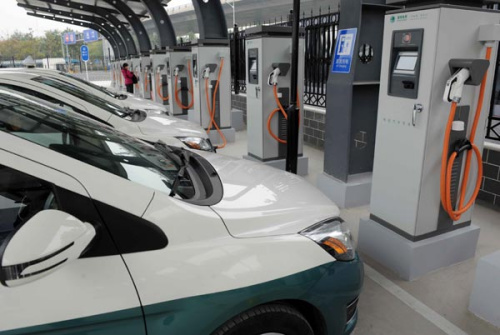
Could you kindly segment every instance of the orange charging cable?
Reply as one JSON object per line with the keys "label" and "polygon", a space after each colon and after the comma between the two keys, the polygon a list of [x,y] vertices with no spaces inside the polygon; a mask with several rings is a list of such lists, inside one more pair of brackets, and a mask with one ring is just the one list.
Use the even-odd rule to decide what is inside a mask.
{"label": "orange charging cable", "polygon": [[175,76],[175,83],[174,88],[175,96],[175,100],[180,109],[189,109],[193,107],[194,103],[194,102],[193,79],[191,71],[191,66],[189,60],[188,63],[188,73],[190,80],[190,85],[189,92],[191,96],[191,102],[188,106],[184,106],[179,98],[178,93],[183,89],[181,88],[178,89],[178,75]]}
{"label": "orange charging cable", "polygon": [[223,142],[222,145],[217,146],[218,150],[224,148],[227,144],[227,140],[223,133],[220,129],[215,119],[216,105],[216,101],[217,93],[219,86],[224,65],[224,58],[221,58],[219,68],[218,78],[214,90],[212,100],[212,108],[211,105],[209,95],[209,78],[205,78],[205,91],[206,99],[208,110],[210,117],[210,122],[207,129],[207,133],[211,132],[212,124],[219,134]]}
{"label": "orange charging cable", "polygon": [[160,73],[157,73],[156,78],[156,86],[157,94],[162,101],[168,101],[170,96],[164,97],[162,93],[163,85],[160,85]]}
{"label": "orange charging cable", "polygon": [[[267,121],[267,127],[268,131],[272,138],[273,138],[280,143],[285,144],[287,144],[287,141],[279,138],[272,130],[271,126],[271,122],[275,114],[279,111],[281,111],[281,113],[286,120],[288,119],[288,116],[283,107],[279,99],[277,89],[277,85],[273,85],[273,91],[275,100],[278,106],[278,108],[274,109],[270,114]],[[297,106],[300,110],[300,101],[298,91],[297,94]],[[299,113],[299,124],[300,122],[300,111]]]}
{"label": "orange charging cable", "polygon": [[[446,128],[441,164],[441,180],[440,184],[441,194],[441,202],[445,210],[453,221],[458,221],[464,213],[468,211],[473,205],[477,198],[481,185],[483,174],[482,157],[479,149],[474,142],[482,111],[484,100],[485,91],[487,83],[487,72],[482,80],[479,97],[474,120],[472,127],[470,136],[471,150],[468,150],[465,165],[463,178],[461,187],[458,207],[454,210],[451,198],[451,190],[453,166],[459,154],[458,152],[454,151],[448,159],[450,141],[450,137],[457,107],[457,102],[452,102],[451,109]],[[469,178],[473,151],[477,160],[478,170],[476,183],[474,191],[470,199],[464,207],[464,205]],[[490,61],[491,57],[492,47],[488,47],[486,53],[486,60]]]}

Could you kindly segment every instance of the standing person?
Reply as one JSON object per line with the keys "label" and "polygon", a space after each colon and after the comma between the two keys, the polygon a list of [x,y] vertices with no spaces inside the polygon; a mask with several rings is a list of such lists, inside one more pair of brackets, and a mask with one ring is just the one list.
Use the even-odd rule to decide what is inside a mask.
{"label": "standing person", "polygon": [[126,89],[127,92],[129,93],[133,93],[133,80],[134,74],[130,71],[128,69],[128,64],[126,63],[124,63],[122,67],[122,74],[124,78]]}

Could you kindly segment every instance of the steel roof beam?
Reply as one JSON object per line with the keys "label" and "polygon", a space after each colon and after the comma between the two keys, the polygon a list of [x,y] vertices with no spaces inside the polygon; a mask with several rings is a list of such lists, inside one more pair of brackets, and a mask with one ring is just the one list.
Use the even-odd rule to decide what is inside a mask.
{"label": "steel roof beam", "polygon": [[139,18],[135,13],[126,3],[121,0],[99,0],[106,3],[114,8],[120,12],[126,19],[132,27],[138,40],[139,44],[140,53],[144,55],[148,55],[152,49],[150,40],[147,32],[143,24]]}
{"label": "steel roof beam", "polygon": [[[64,6],[70,9],[84,11],[88,13],[97,15],[104,19],[104,20],[109,21],[114,28],[119,31],[123,41],[125,42],[127,50],[129,55],[132,56],[138,55],[137,47],[131,34],[125,25],[112,14],[110,14],[110,10],[106,9],[92,5],[88,5],[77,3],[71,1],[65,0],[37,0],[50,4],[54,4]],[[75,14],[77,19],[79,14]]]}
{"label": "steel roof beam", "polygon": [[156,26],[159,35],[160,41],[160,48],[162,49],[173,46],[177,44],[175,31],[171,21],[164,7],[163,8],[162,0],[140,0],[143,5],[147,8],[149,14]]}
{"label": "steel roof beam", "polygon": [[[93,23],[100,28],[98,31],[105,35],[102,30],[113,37],[113,41],[116,43],[117,49],[115,52],[119,51],[118,52],[119,57],[126,57],[129,55],[125,44],[120,34],[116,31],[114,27],[110,25],[107,21],[99,17],[80,14],[76,14],[71,12],[61,11],[55,11],[58,13],[52,12],[48,12],[51,14],[41,14],[44,15],[48,15],[52,14],[59,15],[66,17],[70,20],[74,20],[76,19]],[[37,13],[41,12],[43,13],[48,11],[48,9],[39,10],[38,7],[28,5],[24,5],[18,4],[19,7],[30,9]]]}
{"label": "steel roof beam", "polygon": [[200,39],[228,39],[228,33],[227,24],[223,8],[220,0],[210,0],[206,2],[203,0],[192,0],[197,19],[200,37]]}
{"label": "steel roof beam", "polygon": [[118,44],[111,34],[104,29],[98,25],[92,22],[77,21],[65,19],[47,15],[34,13],[29,13],[28,11],[27,15],[31,16],[59,22],[70,23],[75,25],[82,26],[93,29],[100,32],[110,43],[115,53],[115,56],[118,55],[118,58],[124,57],[120,53],[118,46]]}

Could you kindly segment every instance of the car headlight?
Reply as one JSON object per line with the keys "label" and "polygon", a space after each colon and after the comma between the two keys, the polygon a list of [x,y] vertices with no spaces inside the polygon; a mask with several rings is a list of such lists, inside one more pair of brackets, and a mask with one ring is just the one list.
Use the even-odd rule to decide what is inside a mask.
{"label": "car headlight", "polygon": [[198,137],[177,137],[177,138],[190,148],[192,149],[215,152],[214,148],[209,139]]}
{"label": "car headlight", "polygon": [[333,218],[321,222],[299,233],[300,234],[314,241],[326,251],[339,261],[352,261],[355,257],[355,252],[350,231],[346,228],[343,220],[339,218]]}

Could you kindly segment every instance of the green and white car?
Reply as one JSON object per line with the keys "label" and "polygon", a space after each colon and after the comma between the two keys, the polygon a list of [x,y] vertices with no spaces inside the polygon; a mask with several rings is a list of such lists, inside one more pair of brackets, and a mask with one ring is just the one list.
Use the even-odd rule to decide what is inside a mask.
{"label": "green and white car", "polygon": [[161,335],[335,335],[351,333],[357,321],[357,303],[363,281],[363,266],[353,248],[350,235],[341,221],[338,208],[318,191],[300,177],[259,164],[202,151],[193,152],[161,143],[149,144],[93,121],[71,117],[66,114],[0,94],[0,334]]}

